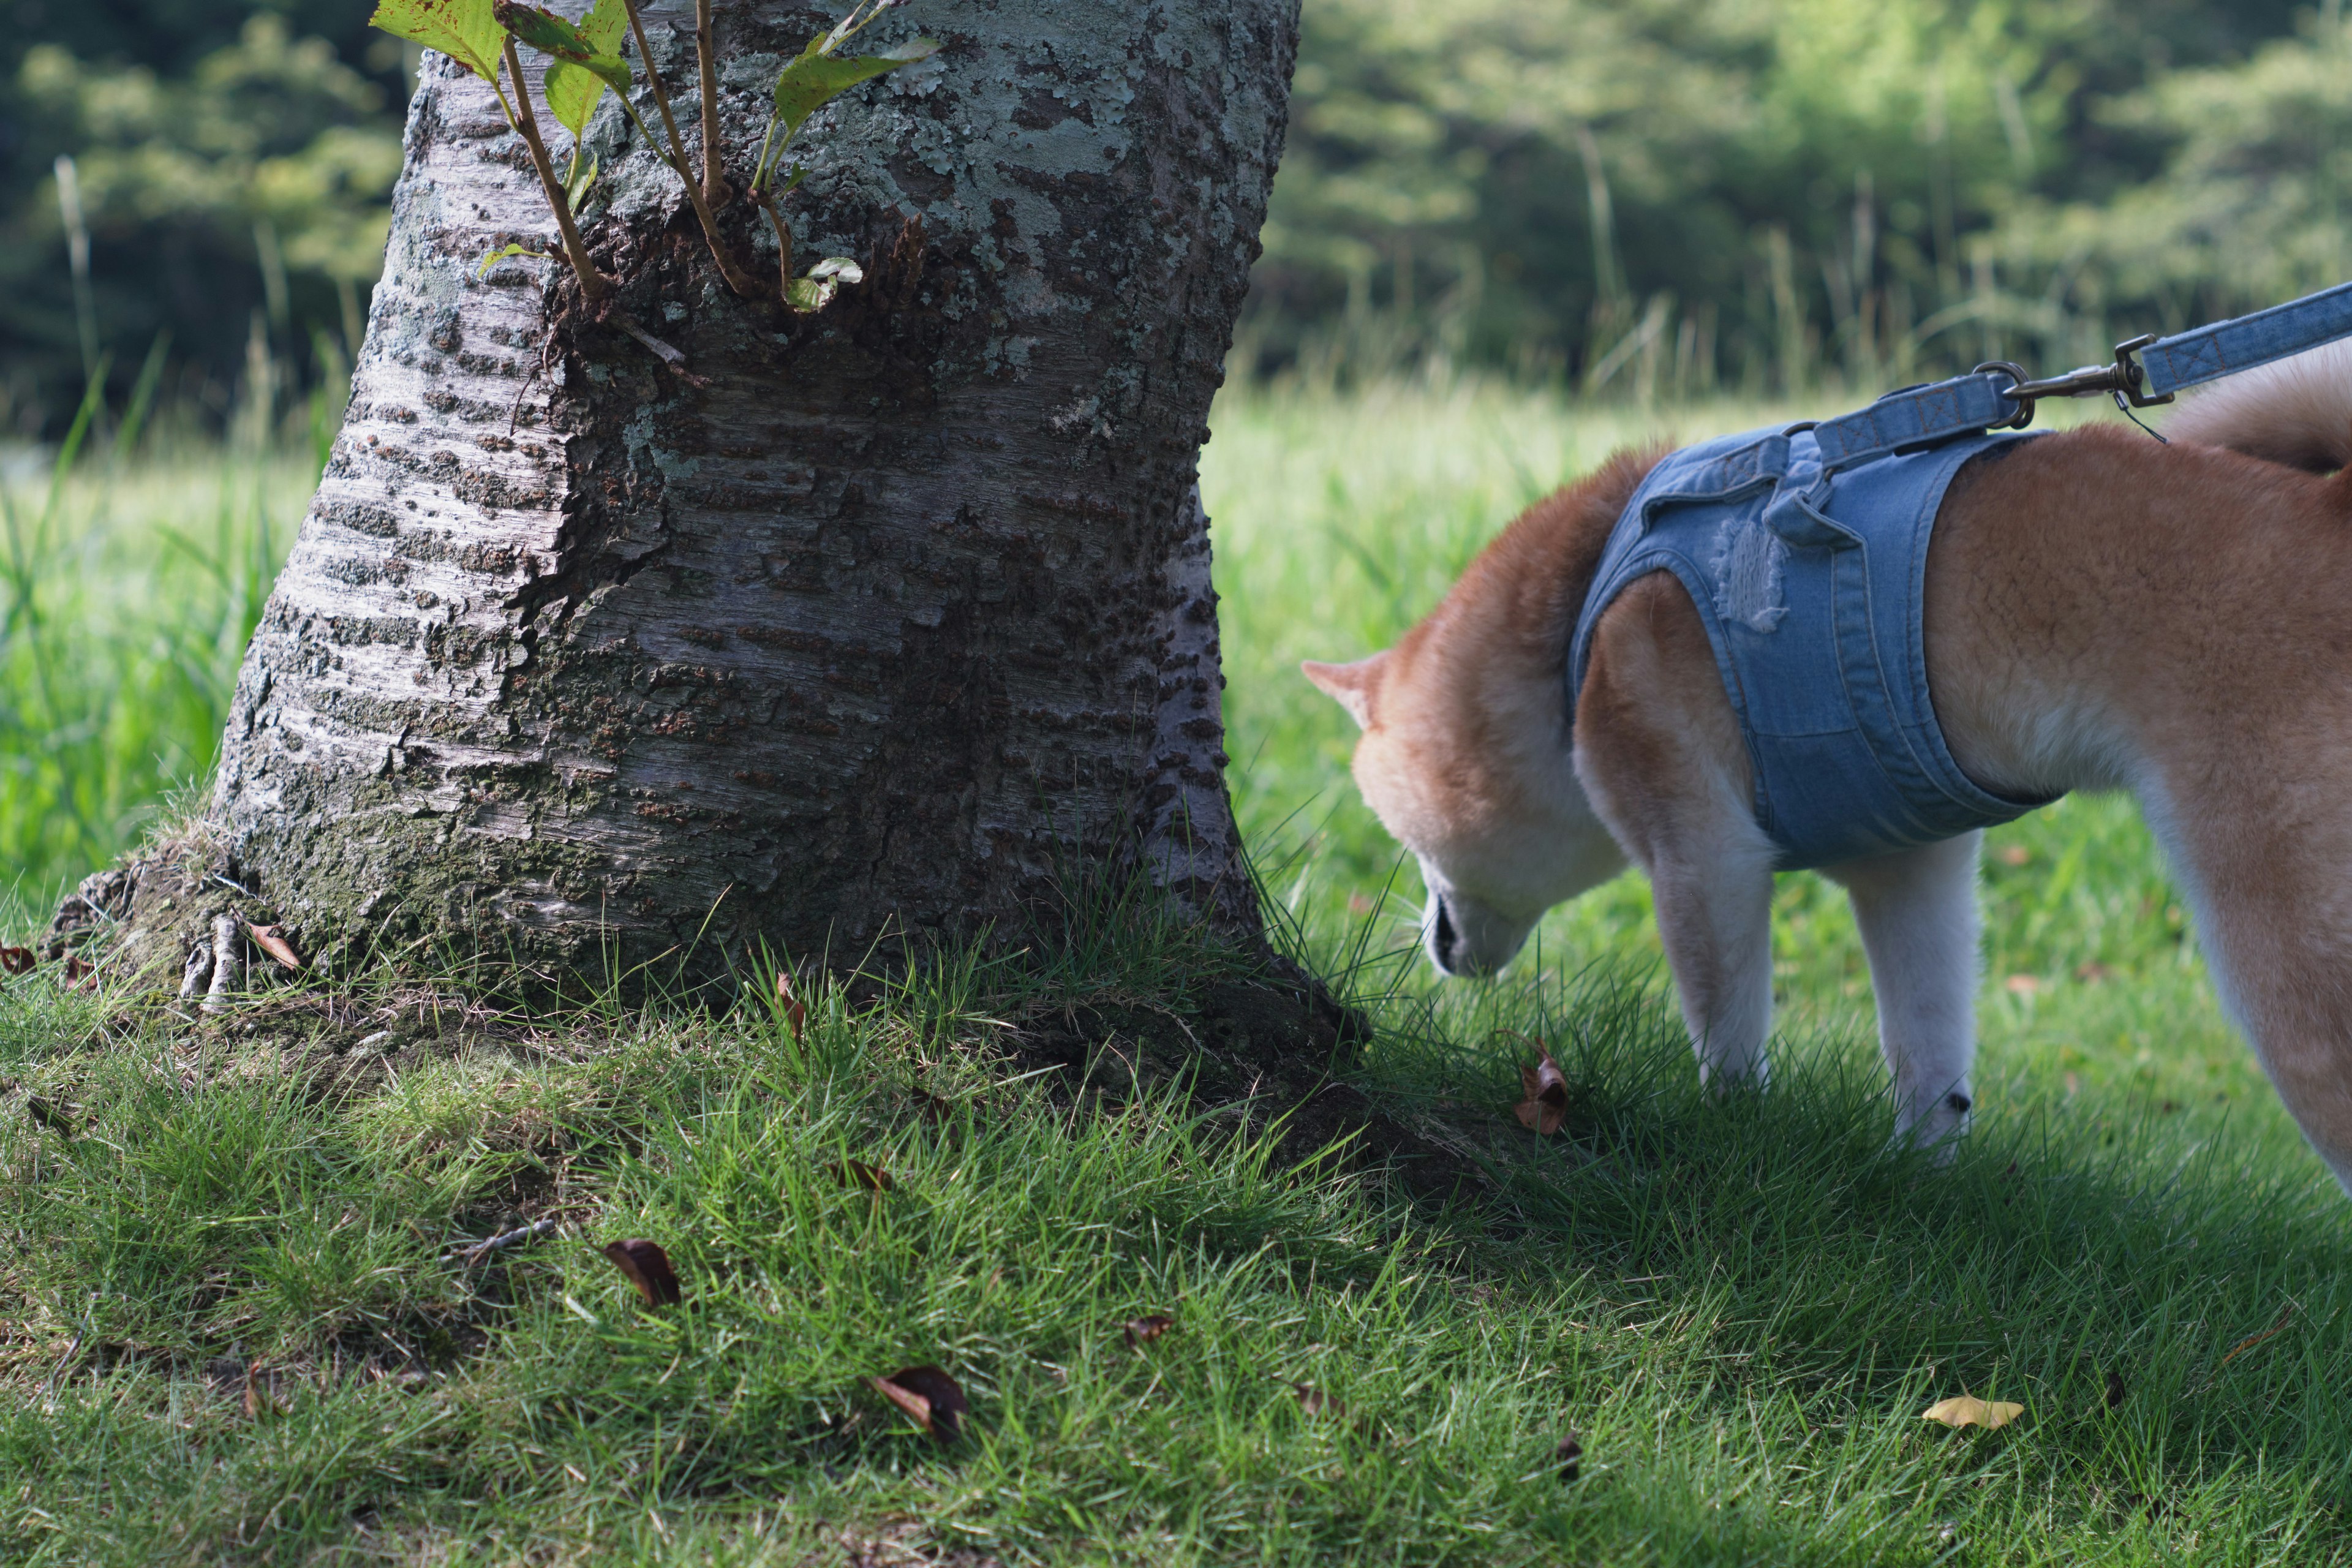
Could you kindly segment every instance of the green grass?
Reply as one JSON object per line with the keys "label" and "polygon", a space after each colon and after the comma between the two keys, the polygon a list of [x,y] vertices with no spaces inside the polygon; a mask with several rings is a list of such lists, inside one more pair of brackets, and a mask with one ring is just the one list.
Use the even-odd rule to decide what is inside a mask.
{"label": "green grass", "polygon": [[[2073,800],[1995,836],[1978,1131],[1948,1171],[1892,1154],[1852,923],[1811,878],[1787,879],[1777,912],[1785,1013],[1773,1091],[1719,1103],[1701,1094],[1664,994],[1643,889],[1626,878],[1546,921],[1539,952],[1492,986],[1432,984],[1409,951],[1419,889],[1345,780],[1348,721],[1290,667],[1383,645],[1517,506],[1651,423],[1491,390],[1397,390],[1344,402],[1228,398],[1203,477],[1217,534],[1237,800],[1269,885],[1312,958],[1374,1000],[1382,1024],[1362,1080],[1394,1106],[1444,1119],[1489,1162],[1492,1189],[1446,1208],[1404,1207],[1380,1182],[1280,1163],[1160,1089],[1117,1115],[1074,1114],[1005,1062],[1006,1024],[1100,997],[1181,1007],[1231,962],[1169,928],[1129,921],[1055,963],[944,962],[898,988],[825,991],[803,1043],[772,1018],[596,1014],[519,1029],[478,1017],[437,1036],[417,990],[365,994],[338,1020],[259,1007],[203,1030],[38,978],[0,989],[0,1070],[74,1117],[73,1138],[0,1100],[0,1559],[60,1563],[396,1561],[958,1562],[1620,1563],[2322,1563],[2352,1562],[2351,1215],[2217,1013],[2168,883],[2127,803]],[[972,1397],[971,1436],[944,1450],[914,1435],[859,1379],[926,1360],[950,1368]],[[1568,1129],[1540,1143],[1507,1120],[1517,1058],[1505,1028],[1552,1041],[1575,1087]],[[667,1241],[689,1288],[679,1307],[645,1311],[593,1245],[637,1234]],[[471,1271],[437,1261],[450,1245],[546,1213],[568,1228]],[[1962,1391],[2027,1406],[2003,1431],[1948,1433],[1918,1412]],[[157,515],[123,478],[106,534],[135,579]],[[845,1157],[886,1165],[898,1185],[877,1201],[824,1175]],[[1683,435],[1761,422],[1776,410],[1687,411]],[[1179,1326],[1136,1352],[1118,1324],[1153,1310]],[[148,730],[201,760],[210,737],[162,717]],[[1559,1479],[1552,1447],[1572,1429],[1584,1447],[1579,1479]],[[1344,1415],[1302,1407],[1301,1383],[1344,1401]],[[250,559],[254,535],[231,531],[216,558]]]}
{"label": "green grass", "polygon": [[0,898],[24,910],[46,907],[63,886],[132,846],[170,798],[204,784],[226,719],[238,662],[284,551],[291,543],[319,470],[315,460],[287,455],[237,456],[182,445],[132,464],[97,455],[68,469],[25,459],[0,468]]}

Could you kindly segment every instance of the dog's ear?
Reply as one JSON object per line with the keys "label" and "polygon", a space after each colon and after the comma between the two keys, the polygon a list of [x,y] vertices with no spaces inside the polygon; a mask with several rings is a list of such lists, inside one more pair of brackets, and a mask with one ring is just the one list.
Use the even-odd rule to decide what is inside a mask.
{"label": "dog's ear", "polygon": [[1301,670],[1313,683],[1341,704],[1362,728],[1369,729],[1373,721],[1377,694],[1391,652],[1387,649],[1349,664],[1331,664],[1310,660],[1302,662]]}

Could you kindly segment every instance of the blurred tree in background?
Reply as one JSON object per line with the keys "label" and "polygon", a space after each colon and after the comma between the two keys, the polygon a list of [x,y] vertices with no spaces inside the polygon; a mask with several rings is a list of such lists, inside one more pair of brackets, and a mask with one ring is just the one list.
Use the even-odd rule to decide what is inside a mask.
{"label": "blurred tree in background", "polygon": [[1244,334],[1260,369],[1291,366],[1310,376],[1379,374],[1429,359],[1564,374],[1585,387],[1639,395],[1804,387],[1827,380],[1869,390],[1998,356],[2047,366],[2104,357],[2112,339],[2346,279],[2336,249],[2331,126],[2352,111],[2338,13],[2254,0],[1307,0],[1291,136]]}
{"label": "blurred tree in background", "polygon": [[[2336,0],[1307,0],[1289,146],[1244,330],[1240,363],[1259,372],[1348,380],[1434,365],[1490,367],[1636,398],[1839,385],[1861,393],[2004,356],[2046,370],[2102,357],[2113,339],[2274,301],[2350,276],[2339,203],[2352,146],[2352,56]],[[257,377],[331,376],[376,266],[405,79],[399,46],[365,29],[368,0],[199,5],[193,0],[16,0],[0,63],[0,416],[20,431],[58,428],[79,395],[85,363],[56,159],[70,154],[89,234],[94,335],[125,384],[157,330],[171,329],[178,386],[222,411]]]}
{"label": "blurred tree in background", "polygon": [[[174,399],[224,416],[237,404],[266,417],[296,377],[340,376],[381,261],[389,191],[399,166],[404,59],[398,43],[368,31],[362,0],[297,0],[279,5],[174,0],[17,0],[0,50],[0,417],[19,435],[58,430],[79,402],[90,347],[113,353],[116,389],[125,388],[160,331],[170,331]],[[68,178],[87,233],[88,289],[78,290],[59,181]]]}

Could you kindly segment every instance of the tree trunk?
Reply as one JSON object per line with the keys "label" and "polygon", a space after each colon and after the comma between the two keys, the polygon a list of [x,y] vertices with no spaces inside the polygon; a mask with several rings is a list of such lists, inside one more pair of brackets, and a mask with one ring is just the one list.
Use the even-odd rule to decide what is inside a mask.
{"label": "tree trunk", "polygon": [[[1280,149],[1297,0],[1000,5],[914,0],[859,42],[928,33],[944,51],[842,98],[803,132],[811,177],[788,202],[798,268],[829,253],[862,258],[867,279],[809,318],[738,299],[720,282],[676,177],[651,159],[608,100],[588,138],[606,172],[583,227],[625,310],[685,356],[685,377],[590,310],[548,262],[479,258],[517,237],[550,245],[553,226],[525,153],[482,83],[428,56],[347,424],[241,671],[206,827],[221,866],[324,958],[423,938],[562,975],[691,950],[701,972],[759,946],[854,959],[871,944],[1017,923],[1073,882],[1145,872],[1239,930],[1257,920],[1224,790],[1216,618],[1195,465]],[[752,3],[721,7],[717,28],[734,188],[742,189],[777,67],[832,17]],[[661,0],[647,27],[693,147],[692,5]],[[748,202],[721,212],[739,253],[772,278],[776,247]]]}

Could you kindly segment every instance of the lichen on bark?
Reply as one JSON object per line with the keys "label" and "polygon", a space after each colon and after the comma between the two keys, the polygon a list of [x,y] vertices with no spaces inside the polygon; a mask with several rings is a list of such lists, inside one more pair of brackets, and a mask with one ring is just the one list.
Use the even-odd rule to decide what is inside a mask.
{"label": "lichen on bark", "polygon": [[[688,356],[683,378],[595,317],[547,262],[478,258],[552,228],[520,146],[479,81],[432,60],[412,106],[384,279],[376,291],[347,424],[242,669],[203,841],[312,951],[343,962],[389,937],[497,954],[551,974],[691,949],[702,969],[761,947],[856,956],[872,942],[1016,923],[1073,876],[1139,868],[1241,930],[1255,920],[1224,792],[1214,599],[1194,469],[1278,153],[1297,16],[1291,0],[1020,6],[917,0],[881,24],[944,39],[941,54],[837,100],[805,133],[811,174],[792,199],[802,254],[859,257],[867,279],[804,319],[730,294],[702,247],[679,186],[608,102],[589,133],[606,176],[583,216],[588,241],[627,311]],[[775,65],[830,19],[809,8],[743,4],[717,11],[723,121],[748,170]],[[667,80],[691,82],[692,6],[650,6],[648,26]],[[719,215],[744,256],[775,254],[748,202]]]}

